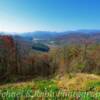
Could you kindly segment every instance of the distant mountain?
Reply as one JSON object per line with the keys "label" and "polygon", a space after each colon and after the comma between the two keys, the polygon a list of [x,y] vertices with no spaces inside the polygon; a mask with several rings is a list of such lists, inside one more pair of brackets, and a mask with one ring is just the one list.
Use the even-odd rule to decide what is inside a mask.
{"label": "distant mountain", "polygon": [[56,32],[42,31],[38,31],[34,32],[30,32],[24,33],[19,36],[21,36],[25,38],[27,38],[31,37],[33,40],[33,38],[37,39],[41,39],[46,40],[44,39],[48,40],[46,39],[52,39],[56,36],[57,36],[58,33]]}
{"label": "distant mountain", "polygon": [[82,30],[70,31],[58,32],[54,32],[46,31],[42,31],[30,32],[22,33],[21,36],[26,37],[32,37],[45,39],[46,37],[46,39],[50,38],[54,38],[54,37],[68,34],[89,34],[100,33],[100,30],[84,30],[86,29]]}
{"label": "distant mountain", "polygon": [[82,30],[77,30],[77,32],[88,33],[86,34],[91,33],[100,33],[100,30],[97,30],[93,29],[95,30],[91,29],[93,30],[85,29],[80,29]]}
{"label": "distant mountain", "polygon": [[[14,35],[13,36],[14,39],[26,41],[31,41],[38,42],[36,41],[43,43],[47,43],[47,44],[52,42],[53,43],[61,43],[59,42],[64,43],[72,43],[74,40],[74,43],[79,43],[83,38],[90,39],[91,39],[95,41],[100,43],[100,30],[75,30],[77,31],[72,31],[58,32],[43,31],[29,32],[27,32],[19,34],[19,32],[17,35],[17,33]],[[11,33],[9,33],[1,32],[0,34],[2,35],[9,34]]]}
{"label": "distant mountain", "polygon": [[87,33],[89,34],[83,33],[77,32],[77,33],[63,34],[65,35],[57,36],[58,37],[54,40],[57,41],[61,44],[68,44],[72,43],[76,44],[80,44],[84,41],[90,41],[96,43],[100,43],[100,33]]}
{"label": "distant mountain", "polygon": [[16,42],[18,52],[19,52],[22,57],[24,56],[28,56],[30,51],[34,50],[32,49],[37,50],[39,50],[43,52],[44,51],[49,51],[49,48],[58,46],[62,46],[66,44],[73,44],[71,43],[77,44],[81,44],[84,39],[87,40],[92,41],[96,43],[100,43],[100,33],[98,29],[98,31],[96,30],[78,30],[76,31],[72,31],[60,32],[56,32],[42,31],[30,32],[18,34],[17,33],[14,35],[11,34],[13,33],[9,34],[11,33],[0,32],[1,37],[2,36],[4,35],[4,36],[8,35],[9,37],[9,35],[13,38],[14,42],[15,44]]}

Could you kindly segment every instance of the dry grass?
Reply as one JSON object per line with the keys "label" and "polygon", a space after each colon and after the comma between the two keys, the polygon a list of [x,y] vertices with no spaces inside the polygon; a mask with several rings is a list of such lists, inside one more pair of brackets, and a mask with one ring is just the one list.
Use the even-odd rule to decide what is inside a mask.
{"label": "dry grass", "polygon": [[17,83],[12,83],[1,85],[0,84],[0,89],[6,88],[10,88],[8,87],[13,88],[21,88],[30,87],[34,87],[35,89],[35,83],[31,81],[27,82],[23,82]]}
{"label": "dry grass", "polygon": [[[77,74],[67,75],[67,74],[63,76],[57,76],[53,79],[51,79],[55,82],[53,83],[56,83],[59,88],[63,90],[72,91],[72,90],[79,91],[84,91],[89,90],[87,88],[87,84],[93,82],[91,83],[96,82],[100,82],[100,76],[99,76],[92,74],[85,74],[79,73]],[[25,82],[15,83],[11,83],[3,85],[0,85],[0,89],[5,88],[10,88],[8,87],[13,88],[17,88],[32,87],[34,90],[36,88],[36,84],[34,80],[32,81]],[[100,84],[97,88],[96,86],[96,90],[99,91],[100,91]]]}
{"label": "dry grass", "polygon": [[[71,78],[65,77],[59,78],[61,79],[56,81],[59,88],[60,87],[62,89],[68,90],[68,91],[72,90],[79,91],[86,91],[87,90],[86,87],[87,89],[86,84],[87,86],[88,82],[96,82],[94,81],[99,82],[100,82],[100,76],[99,76],[92,74],[85,74],[79,73],[75,75],[73,75],[75,76]],[[99,89],[100,87],[100,86],[98,87]]]}

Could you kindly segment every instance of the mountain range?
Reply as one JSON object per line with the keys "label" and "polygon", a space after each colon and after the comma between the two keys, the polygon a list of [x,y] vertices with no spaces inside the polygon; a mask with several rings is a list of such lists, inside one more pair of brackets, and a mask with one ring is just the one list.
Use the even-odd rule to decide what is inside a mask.
{"label": "mountain range", "polygon": [[50,43],[52,42],[53,44],[54,42],[56,43],[60,42],[63,43],[67,42],[65,43],[69,43],[73,42],[74,39],[74,42],[79,43],[83,38],[88,39],[90,39],[99,43],[100,41],[100,30],[75,30],[77,31],[72,31],[58,32],[43,31],[28,32],[20,33],[21,34],[17,33],[12,33],[8,32],[10,33],[6,32],[0,32],[0,35],[10,35],[14,37],[14,39],[28,41],[42,42],[47,43],[45,42]]}

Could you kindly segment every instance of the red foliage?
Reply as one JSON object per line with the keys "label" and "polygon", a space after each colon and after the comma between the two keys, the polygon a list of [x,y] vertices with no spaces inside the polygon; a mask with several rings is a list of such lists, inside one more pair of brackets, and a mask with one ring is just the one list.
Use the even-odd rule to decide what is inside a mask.
{"label": "red foliage", "polygon": [[13,40],[11,36],[0,36],[0,40],[1,40],[5,43],[1,45],[0,46],[1,47],[13,47],[14,45],[14,44]]}

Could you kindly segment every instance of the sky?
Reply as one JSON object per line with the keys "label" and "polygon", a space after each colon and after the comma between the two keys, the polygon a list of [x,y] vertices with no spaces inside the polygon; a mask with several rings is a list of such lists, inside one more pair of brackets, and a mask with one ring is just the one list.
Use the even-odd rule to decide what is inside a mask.
{"label": "sky", "polygon": [[66,31],[70,30],[89,29],[100,29],[100,0],[0,0],[0,31],[9,32],[22,32],[41,31]]}

